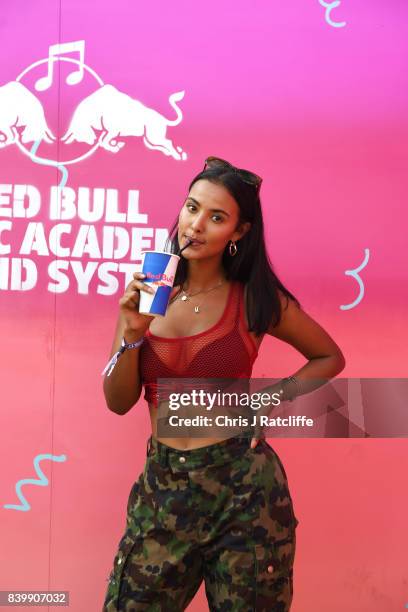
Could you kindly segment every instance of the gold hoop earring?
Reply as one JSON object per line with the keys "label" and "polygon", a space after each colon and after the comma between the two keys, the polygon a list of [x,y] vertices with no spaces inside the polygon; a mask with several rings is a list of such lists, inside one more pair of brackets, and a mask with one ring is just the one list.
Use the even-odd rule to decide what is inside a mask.
{"label": "gold hoop earring", "polygon": [[230,241],[229,248],[229,253],[231,257],[235,256],[238,250],[235,242],[234,241]]}

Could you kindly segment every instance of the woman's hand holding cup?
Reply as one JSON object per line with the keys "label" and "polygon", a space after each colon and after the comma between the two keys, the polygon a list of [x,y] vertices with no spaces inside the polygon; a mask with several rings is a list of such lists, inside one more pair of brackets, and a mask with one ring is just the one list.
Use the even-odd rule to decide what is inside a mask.
{"label": "woman's hand holding cup", "polygon": [[[153,319],[152,316],[139,313],[140,291],[145,291],[148,293],[154,293],[154,290],[148,284],[143,283],[141,279],[145,278],[145,274],[141,272],[137,272],[133,274],[133,279],[126,288],[124,295],[119,299],[120,312],[122,313],[125,323],[125,332],[127,332],[126,340],[131,341],[136,338],[143,336]],[[134,335],[134,338],[127,337]]]}

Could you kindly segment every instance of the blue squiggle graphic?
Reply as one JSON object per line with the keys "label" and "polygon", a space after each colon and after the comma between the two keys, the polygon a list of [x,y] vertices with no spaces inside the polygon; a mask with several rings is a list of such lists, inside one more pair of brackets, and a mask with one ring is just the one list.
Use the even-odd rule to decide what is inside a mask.
{"label": "blue squiggle graphic", "polygon": [[61,171],[62,175],[60,183],[59,188],[65,187],[68,177],[68,172],[67,168],[63,165],[55,161],[42,158],[35,156],[38,149],[42,139],[38,139],[33,145],[30,151],[30,157],[33,162],[43,165],[47,165],[51,166],[56,167]]}
{"label": "blue squiggle graphic", "polygon": [[359,272],[367,265],[369,258],[369,250],[367,247],[365,250],[365,257],[361,265],[354,269],[345,271],[345,275],[351,276],[356,279],[360,289],[360,292],[355,301],[350,304],[346,305],[341,305],[340,308],[342,310],[347,310],[352,308],[356,306],[360,303],[363,298],[364,294],[364,284],[360,276],[359,277]]}
{"label": "blue squiggle graphic", "polygon": [[66,461],[66,455],[55,456],[47,453],[37,455],[34,459],[34,467],[39,479],[24,479],[17,482],[15,487],[17,495],[22,505],[5,504],[3,508],[25,511],[31,510],[31,507],[21,492],[21,489],[23,485],[31,484],[41,486],[47,486],[49,482],[39,466],[39,463],[43,460],[48,459],[57,462],[62,462]]}
{"label": "blue squiggle graphic", "polygon": [[326,8],[325,14],[326,22],[333,27],[340,28],[338,27],[343,27],[347,24],[346,23],[345,21],[341,22],[336,22],[331,19],[330,14],[333,9],[338,7],[341,3],[340,0],[336,0],[330,3],[328,3],[323,0],[319,0],[319,2],[322,6]]}

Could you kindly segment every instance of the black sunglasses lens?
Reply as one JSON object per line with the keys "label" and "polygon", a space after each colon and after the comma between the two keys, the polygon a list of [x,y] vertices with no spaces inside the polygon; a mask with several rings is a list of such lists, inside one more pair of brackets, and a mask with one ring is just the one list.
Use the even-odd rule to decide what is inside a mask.
{"label": "black sunglasses lens", "polygon": [[238,173],[244,181],[259,188],[262,181],[262,179],[253,173],[249,171],[242,169],[237,168],[228,162],[220,158],[214,157],[208,157],[205,162],[205,168],[214,166],[225,167],[233,169],[237,173]]}
{"label": "black sunglasses lens", "polygon": [[254,184],[258,184],[260,181],[260,177],[248,171],[244,170],[239,170],[240,173],[243,179]]}

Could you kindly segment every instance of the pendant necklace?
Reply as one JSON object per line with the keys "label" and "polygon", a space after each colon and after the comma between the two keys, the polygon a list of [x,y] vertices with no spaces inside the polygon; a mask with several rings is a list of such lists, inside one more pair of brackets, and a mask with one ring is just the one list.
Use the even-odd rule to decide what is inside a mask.
{"label": "pendant necklace", "polygon": [[[215,289],[221,286],[225,281],[223,280],[215,286],[209,289],[205,290],[201,290],[194,293],[188,294],[183,288],[181,293],[184,294],[179,299],[184,302],[188,301],[190,298],[202,293],[206,294]],[[194,311],[196,314],[200,313],[200,308],[204,301],[204,300],[199,304],[194,307]]]}

